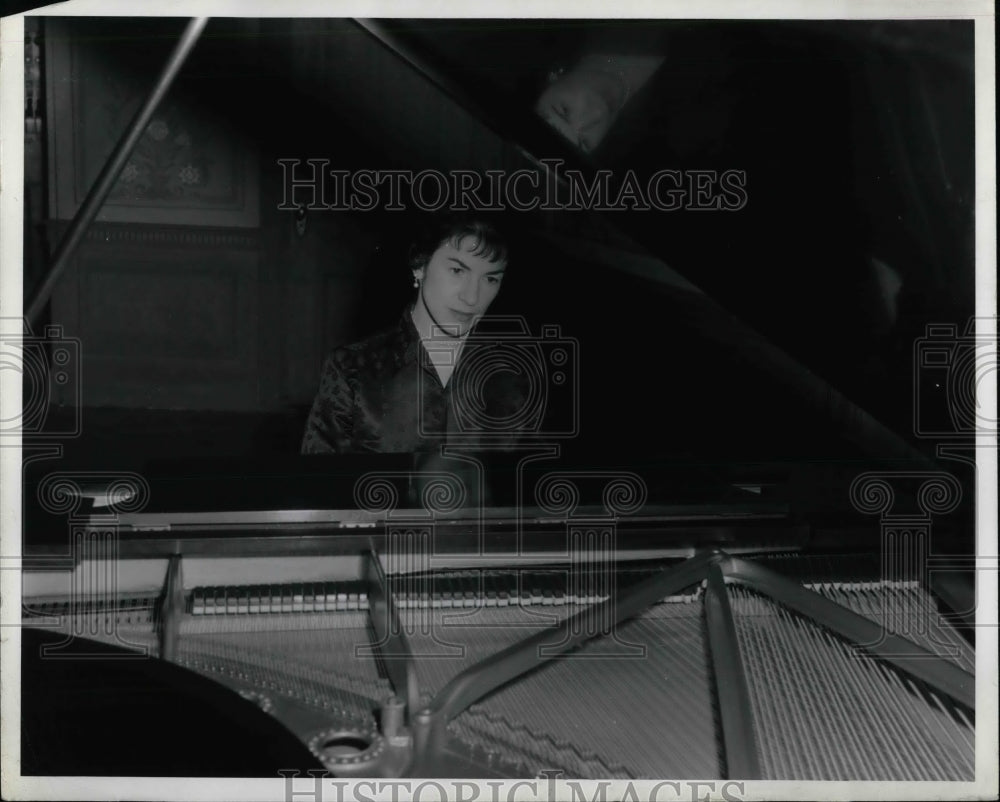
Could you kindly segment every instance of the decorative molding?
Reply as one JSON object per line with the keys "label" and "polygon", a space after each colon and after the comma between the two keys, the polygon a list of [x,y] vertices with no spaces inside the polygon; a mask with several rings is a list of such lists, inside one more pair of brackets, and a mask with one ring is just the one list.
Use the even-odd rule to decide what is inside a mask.
{"label": "decorative molding", "polygon": [[[98,215],[98,221],[144,223],[158,225],[257,227],[260,221],[259,198],[259,152],[252,138],[234,129],[222,112],[205,105],[199,95],[212,90],[218,77],[183,75],[158,106],[154,117],[135,146]],[[50,170],[50,216],[59,219],[72,219],[131,120],[168,53],[168,38],[153,35],[127,20],[52,19],[45,21],[45,87]],[[209,38],[199,45],[209,51],[218,46]]]}
{"label": "decorative molding", "polygon": [[[258,229],[236,229],[178,226],[151,226],[135,224],[119,224],[95,223],[86,233],[85,240],[89,242],[202,247],[256,250],[260,245],[260,238]],[[68,226],[67,221],[49,220],[50,242],[57,242]]]}
{"label": "decorative molding", "polygon": [[42,130],[42,49],[38,41],[40,35],[38,18],[25,17],[25,66],[24,70],[25,84],[25,138],[26,144],[39,141]]}

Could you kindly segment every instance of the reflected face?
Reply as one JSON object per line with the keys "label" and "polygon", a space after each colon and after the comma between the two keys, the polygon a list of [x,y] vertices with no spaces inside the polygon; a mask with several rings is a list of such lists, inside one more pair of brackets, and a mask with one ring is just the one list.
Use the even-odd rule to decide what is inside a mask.
{"label": "reflected face", "polygon": [[435,322],[450,334],[464,335],[488,309],[498,294],[506,265],[506,261],[489,261],[484,256],[475,254],[479,243],[475,237],[468,236],[459,241],[446,241],[437,248],[424,268],[414,271],[414,276],[420,280],[418,307],[422,301]]}
{"label": "reflected face", "polygon": [[592,70],[579,70],[564,74],[551,83],[543,92],[536,103],[535,110],[544,120],[583,152],[589,152],[596,148],[609,129],[622,102],[620,82],[612,75]]}

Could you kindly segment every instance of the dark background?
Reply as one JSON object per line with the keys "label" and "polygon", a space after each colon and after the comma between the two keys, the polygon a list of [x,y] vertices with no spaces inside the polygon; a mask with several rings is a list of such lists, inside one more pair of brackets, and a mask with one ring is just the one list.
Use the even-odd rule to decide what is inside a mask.
{"label": "dark background", "polygon": [[[42,429],[66,433],[62,465],[140,469],[151,460],[295,455],[325,353],[393,322],[409,298],[410,277],[402,257],[421,216],[407,212],[309,211],[299,234],[294,212],[280,209],[285,189],[277,159],[328,159],[336,169],[519,169],[532,164],[525,156],[561,158],[587,172],[602,167],[646,176],[662,168],[746,169],[749,203],[741,212],[539,212],[506,215],[513,246],[509,275],[493,312],[524,315],[532,332],[554,323],[578,355],[579,436],[560,441],[567,464],[843,464],[847,473],[871,458],[901,464],[937,445],[914,430],[914,398],[936,410],[938,429],[949,429],[946,391],[913,368],[914,344],[929,323],[951,323],[962,332],[974,306],[972,23],[968,22],[751,22],[438,20],[378,21],[389,39],[424,65],[436,83],[351,20],[212,20],[159,115],[177,130],[187,116],[215,121],[219,136],[204,151],[245,165],[242,224],[218,224],[218,204],[199,198],[117,205],[109,219],[96,222],[41,319],[80,341],[79,379],[52,391]],[[78,101],[112,92],[110,74],[147,88],[184,25],[172,19],[69,19],[41,21],[47,137],[28,148],[25,289],[36,285],[81,193],[105,156],[82,136],[113,116]],[[591,51],[662,52],[666,60],[592,157],[582,157],[533,116],[531,103],[549,71]],[[877,258],[903,281],[894,311],[872,265]],[[54,192],[60,176],[73,174],[77,195]],[[46,389],[26,384],[26,399]],[[678,274],[703,292],[680,287]],[[56,75],[52,63],[72,65]]]}

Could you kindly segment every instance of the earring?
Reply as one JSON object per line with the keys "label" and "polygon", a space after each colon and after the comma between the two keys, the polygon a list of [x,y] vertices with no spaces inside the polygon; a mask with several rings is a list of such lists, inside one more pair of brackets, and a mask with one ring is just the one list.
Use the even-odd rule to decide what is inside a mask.
{"label": "earring", "polygon": [[413,287],[415,288],[419,288],[420,284],[420,280],[415,276],[414,275]]}

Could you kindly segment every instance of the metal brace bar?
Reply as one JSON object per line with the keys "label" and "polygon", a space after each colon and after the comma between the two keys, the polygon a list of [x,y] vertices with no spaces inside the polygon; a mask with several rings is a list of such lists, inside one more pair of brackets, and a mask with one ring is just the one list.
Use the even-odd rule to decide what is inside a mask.
{"label": "metal brace bar", "polygon": [[705,602],[707,629],[718,697],[725,750],[728,779],[761,779],[761,770],[753,722],[752,707],[733,616],[725,586],[725,578],[718,563],[709,566]]}
{"label": "metal brace bar", "polygon": [[184,613],[185,601],[183,584],[182,559],[181,554],[173,554],[169,560],[165,583],[165,588],[160,610],[160,657],[164,660],[173,662],[176,658],[177,646],[180,634],[180,622]]}
{"label": "metal brace bar", "polygon": [[478,700],[510,681],[539,667],[555,657],[570,651],[586,640],[605,633],[594,632],[584,625],[587,620],[608,620],[604,613],[609,611],[611,620],[617,624],[635,615],[660,599],[703,580],[709,567],[723,559],[724,555],[715,549],[695,556],[666,571],[644,580],[598,605],[586,608],[580,612],[563,620],[559,626],[539,632],[481,661],[455,676],[413,720],[415,769],[419,777],[438,768],[445,770],[443,765],[447,723]]}
{"label": "metal brace bar", "polygon": [[743,583],[765,594],[789,608],[830,629],[872,654],[956,700],[971,710],[975,710],[975,677],[954,663],[930,652],[909,640],[887,631],[883,625],[868,619],[768,569],[745,560],[729,556],[720,567],[726,577]]}

